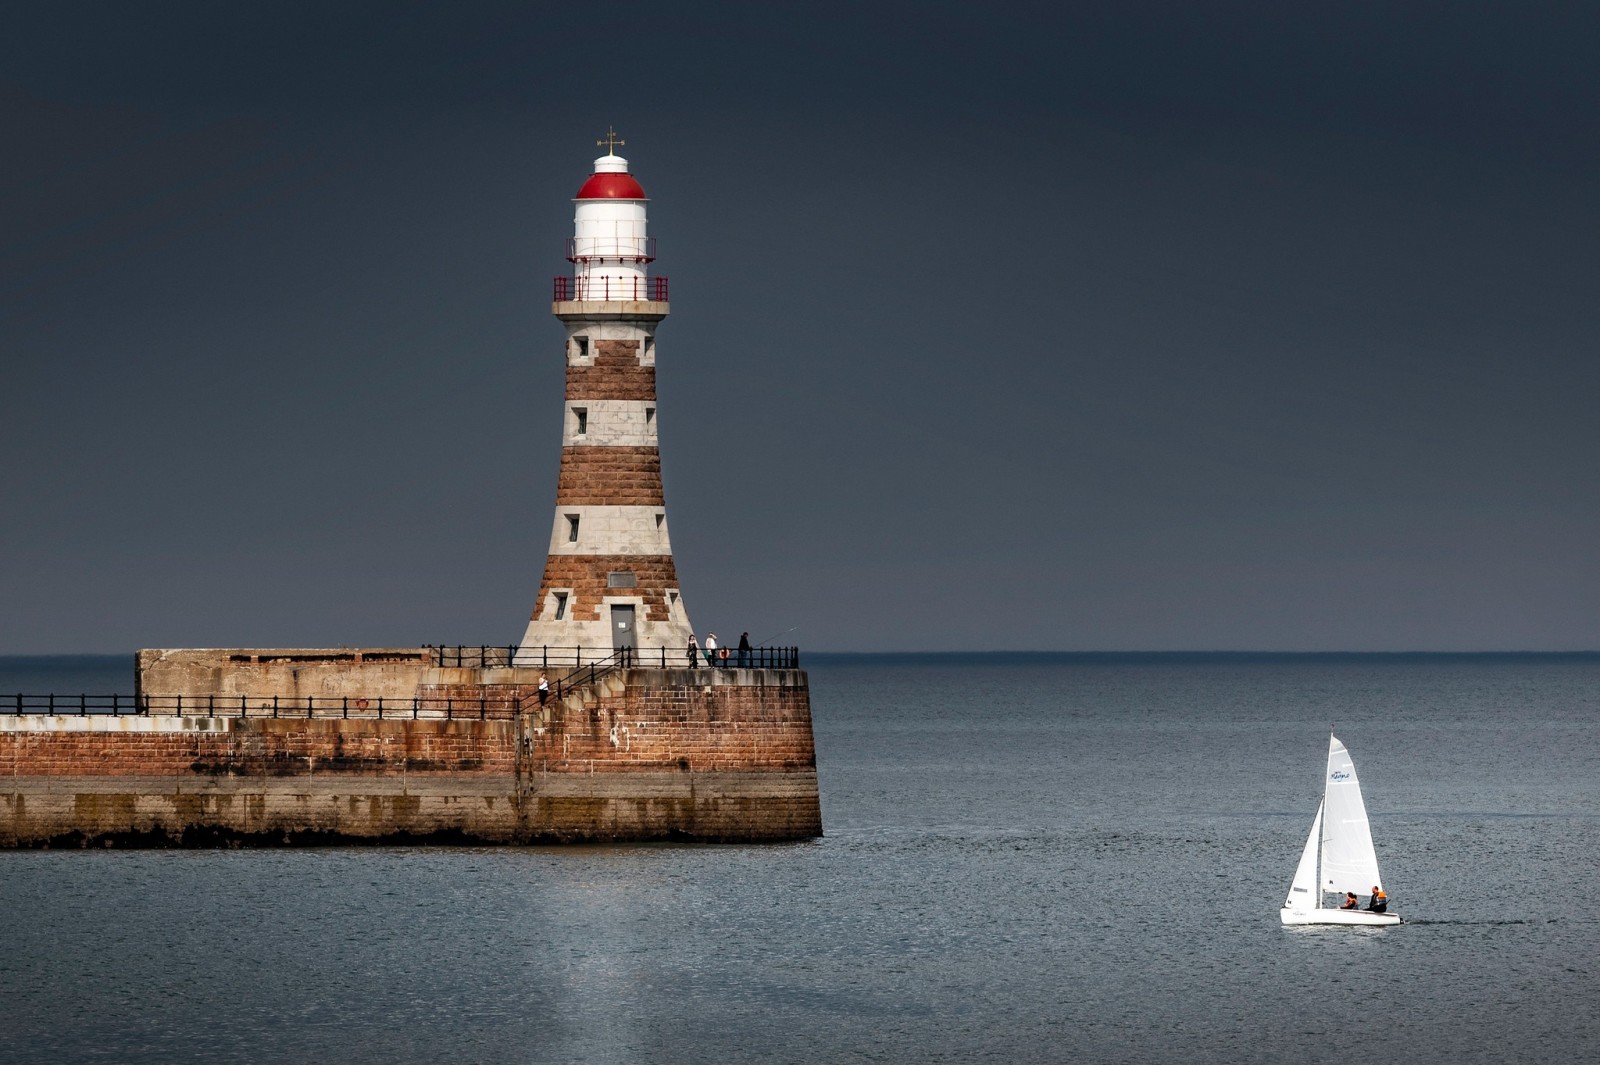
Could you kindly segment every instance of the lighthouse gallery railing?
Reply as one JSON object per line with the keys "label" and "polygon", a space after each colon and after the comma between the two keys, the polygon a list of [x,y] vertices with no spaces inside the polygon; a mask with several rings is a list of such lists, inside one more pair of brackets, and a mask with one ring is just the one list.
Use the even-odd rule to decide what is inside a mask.
{"label": "lighthouse gallery railing", "polygon": [[554,302],[586,301],[627,302],[635,301],[668,302],[668,278],[664,276],[648,277],[617,277],[600,275],[576,278],[560,276],[554,278],[553,295]]}

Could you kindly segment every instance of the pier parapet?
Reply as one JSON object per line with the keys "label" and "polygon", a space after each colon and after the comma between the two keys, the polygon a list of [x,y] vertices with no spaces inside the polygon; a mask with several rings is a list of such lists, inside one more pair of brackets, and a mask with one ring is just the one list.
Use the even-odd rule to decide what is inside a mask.
{"label": "pier parapet", "polygon": [[798,669],[590,664],[547,674],[551,691],[540,700],[537,669],[502,666],[440,666],[440,649],[155,650],[140,652],[138,705],[116,713],[77,710],[65,697],[51,714],[40,700],[0,701],[0,847],[425,842],[502,844],[666,839],[759,842],[815,837],[822,832],[806,674]]}

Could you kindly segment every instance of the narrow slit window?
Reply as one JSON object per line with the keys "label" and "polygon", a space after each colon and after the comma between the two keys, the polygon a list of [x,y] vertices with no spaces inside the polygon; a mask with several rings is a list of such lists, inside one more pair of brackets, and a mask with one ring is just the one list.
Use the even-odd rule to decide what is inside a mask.
{"label": "narrow slit window", "polygon": [[664,513],[657,513],[655,516],[655,523],[658,530],[664,525]]}
{"label": "narrow slit window", "polygon": [[574,337],[574,341],[577,355],[581,358],[587,358],[589,354],[589,337],[581,335]]}
{"label": "narrow slit window", "polygon": [[554,593],[555,601],[555,607],[554,620],[563,620],[565,615],[568,599],[568,594],[564,592]]}
{"label": "narrow slit window", "polygon": [[577,543],[579,536],[579,527],[580,519],[578,515],[566,515],[568,523],[568,543]]}
{"label": "narrow slit window", "polygon": [[575,435],[582,436],[586,435],[587,431],[588,412],[586,408],[573,408],[576,424]]}
{"label": "narrow slit window", "polygon": [[647,427],[653,425],[656,412],[656,407],[645,407],[645,422]]}

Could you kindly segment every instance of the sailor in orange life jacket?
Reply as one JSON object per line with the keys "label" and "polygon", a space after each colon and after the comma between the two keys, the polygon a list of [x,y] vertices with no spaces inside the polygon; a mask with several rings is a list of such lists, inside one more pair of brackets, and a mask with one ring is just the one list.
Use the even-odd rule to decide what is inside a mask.
{"label": "sailor in orange life jacket", "polygon": [[1345,899],[1340,909],[1351,910],[1357,909],[1358,905],[1358,899],[1355,893],[1347,891]]}
{"label": "sailor in orange life jacket", "polygon": [[1387,894],[1377,885],[1373,885],[1371,896],[1367,909],[1372,912],[1377,913],[1382,913],[1386,911],[1387,905]]}

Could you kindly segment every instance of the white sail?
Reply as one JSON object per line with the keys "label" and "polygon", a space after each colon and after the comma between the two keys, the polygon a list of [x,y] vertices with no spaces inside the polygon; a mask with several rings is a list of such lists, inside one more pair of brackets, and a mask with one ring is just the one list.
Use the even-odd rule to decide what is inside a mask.
{"label": "white sail", "polygon": [[1323,810],[1320,804],[1296,870],[1289,894],[1283,908],[1300,912],[1308,912],[1318,907],[1320,896],[1317,886],[1316,865],[1323,821]]}
{"label": "white sail", "polygon": [[1381,885],[1377,860],[1359,784],[1352,760],[1343,744],[1331,736],[1323,808],[1325,822],[1320,862],[1321,890],[1335,893],[1354,892],[1360,895],[1368,894],[1374,885]]}

